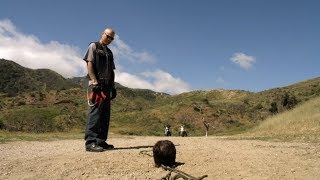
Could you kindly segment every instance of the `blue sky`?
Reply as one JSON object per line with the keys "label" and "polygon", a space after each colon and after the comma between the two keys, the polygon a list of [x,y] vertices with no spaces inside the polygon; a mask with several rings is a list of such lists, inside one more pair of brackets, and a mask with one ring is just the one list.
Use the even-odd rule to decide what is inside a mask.
{"label": "blue sky", "polygon": [[125,0],[111,1],[105,0],[85,1],[81,0],[75,1],[56,0],[52,1],[28,0],[29,1],[2,0],[0,8],[0,58],[9,59],[29,68],[48,68],[56,71],[66,77],[81,76],[86,75],[85,64],[81,59],[89,43],[99,39],[102,31],[107,27],[113,27],[117,34],[115,41],[110,46],[114,53],[117,67],[116,76],[116,81],[126,86],[134,88],[145,88],[175,94],[193,90],[234,89],[247,90],[255,92],[288,85],[319,76],[320,70],[320,61],[319,57],[320,49],[320,1],[314,0],[203,0],[196,1],[192,0]]}

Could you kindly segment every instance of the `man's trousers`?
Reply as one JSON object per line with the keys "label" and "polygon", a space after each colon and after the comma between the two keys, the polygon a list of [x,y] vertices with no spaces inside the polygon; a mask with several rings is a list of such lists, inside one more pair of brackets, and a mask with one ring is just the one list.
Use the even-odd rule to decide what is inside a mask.
{"label": "man's trousers", "polygon": [[88,112],[88,116],[85,134],[86,145],[93,143],[99,144],[106,141],[108,136],[109,125],[110,117],[110,88],[107,89],[102,91],[93,92],[91,88],[89,86],[88,91],[88,103],[89,107]]}

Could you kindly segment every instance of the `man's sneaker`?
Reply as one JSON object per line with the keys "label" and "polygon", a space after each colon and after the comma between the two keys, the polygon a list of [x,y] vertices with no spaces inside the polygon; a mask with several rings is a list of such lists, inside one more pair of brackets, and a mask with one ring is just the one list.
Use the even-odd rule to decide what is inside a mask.
{"label": "man's sneaker", "polygon": [[105,150],[114,149],[114,146],[110,144],[105,143],[107,142],[103,142],[98,145],[103,148]]}
{"label": "man's sneaker", "polygon": [[91,143],[91,144],[86,145],[86,151],[95,152],[101,152],[105,149],[95,143]]}

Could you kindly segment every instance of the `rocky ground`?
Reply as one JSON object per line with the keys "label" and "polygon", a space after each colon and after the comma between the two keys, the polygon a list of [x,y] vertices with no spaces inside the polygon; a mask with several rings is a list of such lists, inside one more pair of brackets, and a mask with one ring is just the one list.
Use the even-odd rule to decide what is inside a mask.
{"label": "rocky ground", "polygon": [[[34,141],[23,141],[11,142],[0,144],[0,179],[111,179],[160,179],[169,173],[163,169],[154,167],[152,152],[152,146],[159,140],[167,139],[171,141],[176,145],[177,153],[177,162],[182,163],[177,169],[196,177],[208,175],[207,179],[320,179],[320,144],[314,143],[298,143],[272,142],[252,140],[232,140],[221,137],[143,137],[131,136],[127,137],[111,136],[109,142],[115,145],[116,149],[98,153],[86,152],[84,148],[84,140],[69,140],[47,141],[42,142]],[[172,173],[171,177],[176,174]]]}

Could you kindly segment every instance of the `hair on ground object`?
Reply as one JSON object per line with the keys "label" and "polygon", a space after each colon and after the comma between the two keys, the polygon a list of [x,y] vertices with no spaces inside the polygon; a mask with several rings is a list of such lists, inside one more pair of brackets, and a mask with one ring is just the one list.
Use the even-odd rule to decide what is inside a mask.
{"label": "hair on ground object", "polygon": [[171,167],[175,166],[176,161],[176,150],[175,146],[171,141],[167,140],[159,140],[153,147],[153,154],[155,165],[156,167],[160,167],[162,165]]}

